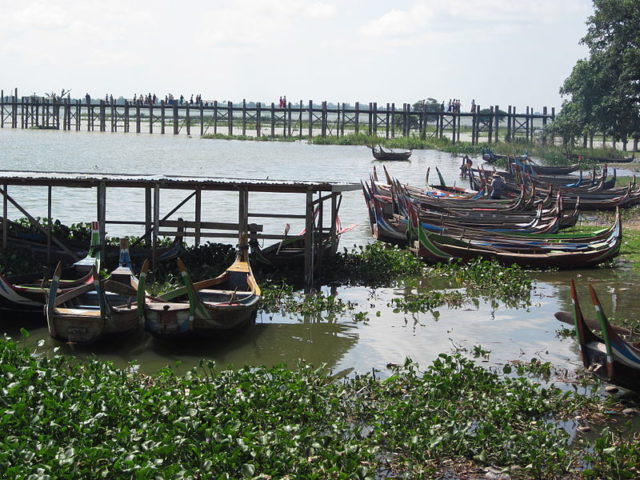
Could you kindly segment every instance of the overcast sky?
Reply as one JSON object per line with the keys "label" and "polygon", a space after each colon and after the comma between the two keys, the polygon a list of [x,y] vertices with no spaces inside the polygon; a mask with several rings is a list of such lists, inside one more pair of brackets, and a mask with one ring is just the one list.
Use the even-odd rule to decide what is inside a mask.
{"label": "overcast sky", "polygon": [[115,95],[129,98],[139,93],[202,95],[204,99],[271,102],[286,94],[288,101],[410,103],[430,97],[445,101],[458,97],[467,109],[472,99],[482,105],[516,106],[520,112],[528,105],[538,110],[545,106],[560,108],[559,88],[578,59],[587,57],[587,49],[578,42],[586,32],[586,20],[593,12],[591,0],[133,0],[0,0],[3,23],[0,29],[0,88],[7,93],[17,87],[19,95],[72,89],[72,97]]}

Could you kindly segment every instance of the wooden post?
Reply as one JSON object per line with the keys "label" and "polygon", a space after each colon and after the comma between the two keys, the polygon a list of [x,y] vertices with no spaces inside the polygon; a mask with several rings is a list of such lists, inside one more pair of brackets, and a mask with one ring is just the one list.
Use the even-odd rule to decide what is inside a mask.
{"label": "wooden post", "polygon": [[239,189],[238,193],[239,195],[238,223],[239,228],[238,237],[241,232],[247,232],[248,228],[248,190],[244,187]]}
{"label": "wooden post", "polygon": [[546,129],[547,125],[547,108],[545,105],[543,108],[543,117],[542,121],[543,125],[543,132],[542,141],[545,146],[547,143]]}
{"label": "wooden post", "polygon": [[81,127],[81,113],[82,109],[81,102],[82,101],[78,100],[76,102],[76,116],[75,129],[76,131],[80,131]]}
{"label": "wooden post", "polygon": [[214,131],[214,135],[217,134],[217,130],[218,110],[218,104],[217,100],[214,101],[213,110],[213,117]]}
{"label": "wooden post", "polygon": [[355,134],[358,135],[359,133],[359,102],[356,102],[355,105],[355,124],[354,126],[355,130]]}
{"label": "wooden post", "polygon": [[200,246],[201,232],[201,217],[202,207],[201,209],[202,203],[201,204],[202,196],[202,189],[196,190],[195,203],[195,238],[194,242],[196,247]]}
{"label": "wooden post", "polygon": [[309,112],[308,110],[309,118],[308,133],[309,139],[312,139],[313,133],[312,134],[313,128],[313,104],[312,100],[309,100]]}
{"label": "wooden post", "polygon": [[507,121],[507,130],[506,141],[510,143],[513,139],[511,138],[513,137],[512,130],[512,106],[510,105],[508,106]]}
{"label": "wooden post", "polygon": [[321,105],[322,110],[321,113],[321,135],[324,139],[327,135],[327,102],[323,101]]}
{"label": "wooden post", "polygon": [[173,134],[176,135],[179,133],[179,119],[178,104],[176,99],[174,99],[173,102]]}
{"label": "wooden post", "polygon": [[256,134],[259,139],[261,136],[261,128],[262,130],[261,123],[261,113],[262,111],[261,106],[261,102],[258,102],[256,106]]}
{"label": "wooden post", "polygon": [[229,100],[227,104],[228,109],[228,113],[227,117],[228,123],[228,135],[231,136],[233,135],[233,122],[234,118],[233,117],[234,113],[233,108],[233,103]]}
{"label": "wooden post", "polygon": [[156,252],[158,245],[158,234],[160,226],[160,185],[155,183],[154,188],[153,215],[153,222],[152,245],[152,265],[155,269],[157,256]]}
{"label": "wooden post", "polygon": [[47,225],[46,229],[47,233],[47,265],[51,265],[51,244],[52,222],[52,186],[48,184],[47,189]]}
{"label": "wooden post", "polygon": [[166,105],[164,100],[160,100],[160,122],[161,134],[165,135],[166,129]]}
{"label": "wooden post", "polygon": [[306,293],[310,292],[313,285],[313,270],[314,266],[313,261],[313,235],[314,231],[313,198],[313,193],[310,189],[306,194],[305,223],[305,232],[304,236],[305,244],[304,263],[305,291]]}
{"label": "wooden post", "polygon": [[287,135],[289,138],[292,137],[292,106],[291,102],[287,102],[287,109],[288,129],[288,135]]}
{"label": "wooden post", "polygon": [[128,133],[130,130],[130,108],[129,101],[125,99],[124,110],[124,132]]}
{"label": "wooden post", "polygon": [[282,134],[283,138],[287,138],[287,114],[288,110],[287,108],[287,104],[285,103],[282,111],[283,127]]}
{"label": "wooden post", "polygon": [[385,115],[385,138],[389,139],[390,137],[390,104],[388,103],[386,104]]}
{"label": "wooden post", "polygon": [[150,101],[149,106],[149,133],[151,134],[153,133],[154,113],[153,105]]}
{"label": "wooden post", "polygon": [[100,101],[99,110],[99,131],[101,132],[105,132],[106,130],[106,102],[102,100]]}
{"label": "wooden post", "polygon": [[110,107],[111,123],[110,121],[111,127],[111,132],[113,132],[117,131],[117,120],[115,104],[112,100],[110,103]]}
{"label": "wooden post", "polygon": [[301,99],[299,102],[299,115],[298,113],[299,119],[298,117],[299,125],[299,138],[302,139],[303,135],[302,133],[303,129],[303,102]]}
{"label": "wooden post", "polygon": [[[12,121],[12,128],[17,128],[18,100],[18,91],[16,87],[14,91],[14,96],[12,104],[12,115],[11,113]],[[23,111],[23,117],[24,115],[24,109]]]}
{"label": "wooden post", "polygon": [[491,106],[490,109],[490,119],[488,123],[488,144],[491,145],[493,141],[493,127],[495,116],[495,111],[493,106]]}
{"label": "wooden post", "polygon": [[99,223],[99,231],[100,243],[101,257],[103,262],[107,261],[106,260],[106,244],[105,240],[106,232],[106,184],[102,182],[97,185],[97,219]]}
{"label": "wooden post", "polygon": [[[4,96],[4,91],[0,89],[0,128],[4,128],[4,103],[5,105]],[[5,247],[6,249],[6,244]]]}
{"label": "wooden post", "polygon": [[[151,232],[152,224],[152,191],[150,187],[145,187],[145,232]],[[145,234],[144,243],[147,248],[151,246],[150,236]]]}
{"label": "wooden post", "polygon": [[187,102],[186,105],[186,132],[187,136],[190,136],[191,132],[190,131],[191,124],[190,113],[190,103]]}
{"label": "wooden post", "polygon": [[271,134],[270,134],[272,138],[275,137],[275,106],[274,102],[271,102],[270,113],[270,128]]}
{"label": "wooden post", "polygon": [[242,99],[242,133],[243,137],[246,136],[246,120],[247,116],[246,105],[246,99]]}
{"label": "wooden post", "polygon": [[200,136],[204,136],[204,106],[201,98],[200,96],[199,107],[199,111],[200,131]]}
{"label": "wooden post", "polygon": [[3,249],[6,249],[8,245],[8,201],[6,193],[8,188],[8,184],[4,184],[4,189],[5,195],[3,195],[3,224],[2,243]]}

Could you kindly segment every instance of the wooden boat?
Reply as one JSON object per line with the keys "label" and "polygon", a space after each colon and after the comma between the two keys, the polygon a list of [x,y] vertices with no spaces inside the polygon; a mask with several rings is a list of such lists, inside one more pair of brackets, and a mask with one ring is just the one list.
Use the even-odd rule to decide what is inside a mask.
{"label": "wooden boat", "polygon": [[484,147],[481,151],[482,159],[489,163],[493,163],[501,159],[505,159],[514,158],[522,160],[528,159],[528,154],[517,156],[506,155],[500,154],[495,154],[491,149]]}
{"label": "wooden boat", "polygon": [[380,145],[376,146],[371,146],[372,154],[376,160],[397,161],[404,161],[409,160],[413,150],[401,150],[403,151],[389,149],[385,149]]}
{"label": "wooden boat", "polygon": [[[0,274],[0,309],[4,310],[19,311],[44,314],[43,310],[50,288],[50,284],[48,278],[41,278],[37,275],[26,275],[8,278]],[[58,288],[64,291],[93,283],[93,269],[94,265],[97,271],[101,264],[101,255],[99,229],[99,222],[92,222],[91,243],[86,256],[73,264],[71,274],[74,279],[59,280]]]}
{"label": "wooden boat", "polygon": [[61,292],[59,288],[61,264],[59,263],[53,276],[45,310],[49,332],[52,337],[61,341],[78,344],[89,344],[116,334],[127,334],[140,328],[142,324],[137,309],[136,299],[138,282],[131,270],[131,262],[128,250],[128,241],[124,238],[121,242],[121,252],[119,265],[107,279],[101,279],[94,264],[91,271],[92,281],[78,287]]}
{"label": "wooden boat", "polygon": [[417,220],[417,212],[413,214],[412,221],[408,223],[412,229],[410,236],[418,240],[413,250],[426,261],[433,263],[446,262],[456,259],[467,261],[477,258],[497,261],[506,265],[516,264],[523,267],[569,269],[590,268],[615,258],[619,252],[622,240],[621,216],[618,209],[613,227],[588,240],[566,236],[555,238],[550,236],[522,235],[477,231],[469,229],[455,231],[452,235],[445,233],[435,233],[427,231]]}
{"label": "wooden boat", "polygon": [[[278,266],[291,266],[295,267],[303,265],[305,252],[306,240],[305,230],[303,229],[298,235],[288,236],[290,225],[286,224],[284,233],[286,237],[280,241],[265,248],[261,248],[257,240],[253,238],[250,242],[251,251],[256,261],[267,265]],[[335,248],[341,235],[355,228],[355,223],[342,228],[339,217],[336,216],[335,234],[336,236],[336,245],[331,244],[331,234],[323,232],[322,236],[316,243],[317,247],[322,250],[322,256],[327,256],[335,253]]]}
{"label": "wooden boat", "polygon": [[177,262],[184,285],[157,298],[150,298],[145,295],[144,289],[148,267],[148,261],[144,262],[140,275],[138,288],[137,305],[139,314],[144,317],[145,329],[155,336],[162,338],[187,338],[194,339],[211,337],[234,331],[254,323],[261,291],[253,275],[249,262],[247,237],[244,233],[240,238],[236,260],[227,270],[217,277],[193,283],[182,260],[178,258]]}
{"label": "wooden boat", "polygon": [[580,164],[574,164],[566,166],[560,166],[542,165],[529,161],[526,165],[528,169],[534,172],[539,175],[567,175],[576,171],[580,170]]}
{"label": "wooden boat", "polygon": [[573,153],[574,154],[567,154],[567,157],[573,159],[582,159],[595,162],[602,163],[630,163],[635,161],[635,156],[627,157],[599,157],[597,156],[577,154]]}
{"label": "wooden boat", "polygon": [[574,321],[576,332],[576,339],[580,348],[583,365],[604,381],[629,389],[640,392],[640,343],[632,343],[624,340],[618,330],[610,324],[594,289],[589,284],[589,291],[597,316],[600,334],[598,335],[591,329],[583,317],[576,291],[575,282],[571,280],[570,287],[574,313]]}

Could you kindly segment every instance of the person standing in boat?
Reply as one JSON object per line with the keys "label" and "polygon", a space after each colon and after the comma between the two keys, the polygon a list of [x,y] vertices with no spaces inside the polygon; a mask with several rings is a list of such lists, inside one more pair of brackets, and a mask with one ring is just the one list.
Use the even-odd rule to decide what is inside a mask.
{"label": "person standing in boat", "polygon": [[505,182],[502,176],[498,175],[499,174],[494,174],[491,184],[491,199],[501,199],[505,186]]}

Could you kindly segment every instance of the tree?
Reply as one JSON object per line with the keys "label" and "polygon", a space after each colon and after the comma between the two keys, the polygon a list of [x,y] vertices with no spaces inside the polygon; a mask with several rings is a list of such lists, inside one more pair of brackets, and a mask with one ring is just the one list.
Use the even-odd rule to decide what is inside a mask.
{"label": "tree", "polygon": [[562,110],[552,128],[567,140],[571,140],[580,135],[591,136],[598,131],[617,140],[625,141],[629,138],[640,139],[640,2],[636,0],[594,0],[594,14],[587,20],[588,30],[581,42],[589,47],[589,57],[578,61],[560,89],[561,95],[571,97],[563,103]]}

